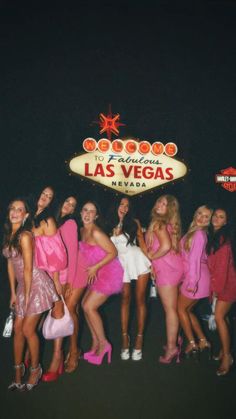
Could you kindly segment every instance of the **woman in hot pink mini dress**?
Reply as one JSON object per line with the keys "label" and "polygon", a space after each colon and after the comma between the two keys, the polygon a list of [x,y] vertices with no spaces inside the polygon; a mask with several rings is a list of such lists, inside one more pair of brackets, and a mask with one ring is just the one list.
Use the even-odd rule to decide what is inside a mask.
{"label": "woman in hot pink mini dress", "polygon": [[[212,210],[205,206],[201,206],[196,211],[187,233],[181,240],[182,257],[184,266],[184,275],[179,297],[178,302],[178,311],[181,325],[187,338],[188,342],[185,352],[187,356],[191,355],[196,356],[199,350],[201,351],[206,350],[210,351],[210,344],[207,340],[204,334],[196,316],[192,310],[199,300],[209,296],[210,292],[210,276],[207,261],[206,249],[207,237],[206,231],[210,222]],[[197,343],[195,337],[197,337],[198,341]]]}
{"label": "woman in hot pink mini dress", "polygon": [[[183,266],[181,256],[179,252],[179,245],[181,234],[181,224],[179,210],[179,205],[177,200],[174,196],[168,195],[162,195],[156,202],[152,210],[151,217],[151,222],[147,232],[146,239],[148,250],[148,256],[152,262],[152,269],[155,277],[157,289],[161,299],[166,316],[167,343],[164,355],[159,357],[159,362],[166,364],[171,362],[175,357],[178,363],[179,361],[180,348],[177,342],[177,338],[179,327],[179,323],[177,311],[178,288],[183,274]],[[179,344],[181,343],[179,338]]]}
{"label": "woman in hot pink mini dress", "polygon": [[104,329],[101,317],[98,310],[101,305],[107,300],[110,295],[121,292],[123,283],[123,269],[117,257],[117,251],[114,245],[107,235],[96,224],[99,220],[100,213],[97,205],[93,202],[89,201],[82,206],[81,215],[83,226],[81,233],[81,240],[79,246],[79,250],[87,264],[88,282],[88,288],[83,299],[82,304],[88,326],[90,330],[92,338],[92,347],[90,351],[84,354],[84,359],[93,364],[100,365],[106,353],[110,363],[111,357],[112,348],[105,335]]}

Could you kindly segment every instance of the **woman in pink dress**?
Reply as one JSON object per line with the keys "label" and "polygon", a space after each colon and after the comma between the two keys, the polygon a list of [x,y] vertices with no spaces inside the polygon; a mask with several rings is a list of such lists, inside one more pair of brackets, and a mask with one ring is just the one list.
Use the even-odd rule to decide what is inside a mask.
{"label": "woman in pink dress", "polygon": [[[39,341],[36,330],[42,313],[51,308],[58,298],[53,282],[45,272],[37,268],[34,261],[34,239],[31,232],[32,222],[28,205],[23,199],[16,199],[10,203],[5,228],[3,253],[8,261],[8,273],[11,291],[10,307],[15,309],[14,334],[14,345],[15,375],[14,382],[9,386],[9,390],[32,390],[38,383],[42,374],[42,369],[39,363]],[[23,362],[23,356],[25,341],[27,343],[30,355],[31,363],[30,373],[26,385],[22,384],[21,380],[25,372],[25,366]]]}
{"label": "woman in pink dress", "polygon": [[92,347],[90,351],[84,354],[84,359],[93,364],[100,365],[106,353],[108,357],[108,362],[111,362],[111,356],[112,348],[105,335],[102,319],[98,310],[101,305],[104,304],[110,295],[121,292],[123,283],[123,269],[117,257],[117,251],[114,245],[107,235],[98,227],[100,213],[98,207],[94,202],[88,201],[83,206],[81,212],[81,216],[83,224],[81,231],[81,240],[79,250],[83,256],[87,263],[88,283],[89,285],[82,302],[82,306],[85,314],[86,319],[92,338]]}
{"label": "woman in pink dress", "polygon": [[[162,195],[156,202],[152,210],[151,217],[151,222],[147,232],[146,239],[148,250],[148,256],[152,262],[152,268],[158,290],[166,316],[166,328],[167,342],[164,355],[159,357],[159,362],[166,364],[171,362],[175,358],[179,363],[179,357],[180,349],[177,343],[177,338],[179,327],[179,323],[177,311],[178,288],[183,274],[183,266],[180,254],[179,244],[181,235],[181,224],[179,210],[179,205],[177,200],[174,196],[168,195]],[[180,338],[178,343],[181,343]]]}
{"label": "woman in pink dress", "polygon": [[[59,272],[67,267],[67,253],[59,231],[57,229],[56,223],[52,213],[51,207],[54,196],[54,189],[48,185],[41,193],[37,201],[35,214],[33,220],[33,227],[32,231],[35,238],[35,262],[37,267],[45,271],[53,281],[59,297],[62,293],[62,286],[59,279]],[[54,304],[52,312],[53,317],[60,318],[63,316],[64,312],[63,304],[60,297],[57,302]],[[61,351],[52,367],[52,371],[57,371],[60,365],[63,361],[63,356]]]}
{"label": "woman in pink dress", "polygon": [[[79,303],[83,294],[85,288],[87,284],[87,275],[84,266],[84,270],[82,273],[81,259],[79,255],[78,229],[76,220],[73,216],[77,205],[77,199],[73,196],[69,196],[60,206],[56,219],[63,242],[66,248],[68,260],[67,267],[59,272],[59,279],[63,289],[63,293],[66,303],[74,322],[74,331],[72,336],[70,336],[70,345],[68,354],[65,363],[65,372],[72,372],[78,367],[79,354],[80,352],[78,348],[78,316],[77,312]],[[42,380],[46,382],[55,381],[63,371],[63,361],[58,366],[58,359],[62,357],[62,338],[59,338],[54,341],[54,349],[53,358],[47,372],[43,374]],[[55,366],[57,367],[55,371]]]}
{"label": "woman in pink dress", "polygon": [[207,247],[208,259],[208,265],[210,270],[211,280],[211,296],[216,298],[215,313],[215,318],[221,344],[221,349],[219,355],[215,359],[220,361],[220,366],[217,370],[217,374],[219,377],[228,373],[233,363],[233,357],[232,359],[230,336],[227,315],[232,305],[236,300],[236,250],[233,244],[232,232],[232,228],[229,222],[229,216],[225,209],[219,208],[214,211],[211,222]]}
{"label": "woman in pink dress", "polygon": [[[207,264],[206,246],[207,240],[207,236],[206,232],[211,218],[212,210],[205,205],[198,208],[195,213],[187,233],[181,240],[182,257],[184,266],[184,276],[180,291],[178,302],[178,311],[181,325],[187,338],[188,342],[185,352],[186,357],[190,355],[197,356],[198,350],[202,351],[206,349],[210,352],[210,344],[207,340],[204,334],[196,316],[193,312],[193,309],[201,298],[208,297],[210,292],[210,276]],[[195,335],[199,341],[196,342]]]}

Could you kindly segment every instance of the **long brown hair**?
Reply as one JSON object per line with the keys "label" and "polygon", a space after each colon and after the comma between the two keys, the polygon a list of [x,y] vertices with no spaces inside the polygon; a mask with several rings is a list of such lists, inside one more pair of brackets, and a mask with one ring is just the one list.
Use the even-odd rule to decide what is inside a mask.
{"label": "long brown hair", "polygon": [[[179,251],[179,246],[181,235],[181,223],[178,200],[172,195],[167,194],[159,197],[155,203],[154,207],[152,208],[151,215],[151,221],[148,230],[148,235],[152,236],[155,228],[161,229],[164,225],[171,224],[171,229],[170,235],[172,246],[172,250],[178,253]],[[165,198],[167,202],[167,209],[166,214],[162,215],[158,214],[155,209],[157,202],[164,198]]]}
{"label": "long brown hair", "polygon": [[[32,220],[29,206],[26,200],[25,199],[20,197],[15,199],[11,201],[8,207],[7,215],[4,227],[3,247],[8,247],[10,251],[13,248],[17,250],[17,252],[21,253],[20,240],[20,236],[22,232],[27,231],[31,232],[32,226]],[[23,203],[26,211],[26,213],[29,213],[27,217],[20,227],[15,233],[16,234],[12,235],[12,226],[10,222],[9,215],[10,210],[12,205],[14,201],[19,201]]]}

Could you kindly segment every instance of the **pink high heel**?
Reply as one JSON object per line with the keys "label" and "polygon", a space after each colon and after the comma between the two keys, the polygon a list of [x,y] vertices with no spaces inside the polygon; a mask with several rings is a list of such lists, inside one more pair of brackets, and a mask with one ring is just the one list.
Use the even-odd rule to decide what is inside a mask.
{"label": "pink high heel", "polygon": [[88,362],[95,365],[101,365],[104,357],[107,353],[107,360],[110,365],[111,361],[112,348],[111,344],[108,342],[106,342],[106,344],[102,352],[98,355],[91,355],[87,357]]}
{"label": "pink high heel", "polygon": [[159,362],[163,364],[170,364],[175,357],[176,359],[176,363],[180,363],[180,348],[178,347],[176,347],[175,351],[170,355],[167,357],[164,355],[165,356],[160,356],[159,358]]}
{"label": "pink high heel", "polygon": [[92,350],[89,351],[84,353],[83,355],[83,359],[87,360],[91,357],[89,356],[94,356],[96,353],[96,349]]}

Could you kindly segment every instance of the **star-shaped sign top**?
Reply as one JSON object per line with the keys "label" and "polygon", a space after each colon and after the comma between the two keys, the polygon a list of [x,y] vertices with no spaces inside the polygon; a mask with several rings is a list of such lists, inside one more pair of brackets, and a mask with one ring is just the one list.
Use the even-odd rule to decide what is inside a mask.
{"label": "star-shaped sign top", "polygon": [[108,139],[111,140],[112,133],[113,134],[117,136],[118,136],[119,132],[118,126],[124,126],[126,125],[120,122],[119,121],[120,116],[119,114],[113,115],[111,111],[111,107],[109,107],[109,111],[107,115],[105,115],[102,113],[99,114],[100,121],[96,121],[99,125],[101,129],[99,130],[100,134],[102,134],[106,131]]}

